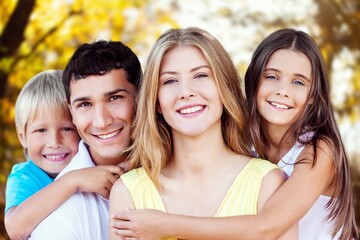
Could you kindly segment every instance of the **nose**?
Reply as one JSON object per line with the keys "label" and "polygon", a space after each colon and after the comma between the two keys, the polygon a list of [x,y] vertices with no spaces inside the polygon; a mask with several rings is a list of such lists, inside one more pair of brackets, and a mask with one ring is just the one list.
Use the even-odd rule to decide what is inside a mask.
{"label": "nose", "polygon": [[112,123],[113,119],[113,118],[110,111],[105,107],[107,106],[98,106],[96,109],[93,124],[93,126],[99,129],[101,129],[105,128]]}
{"label": "nose", "polygon": [[281,96],[285,97],[289,97],[289,91],[288,87],[289,87],[287,83],[284,81],[280,81],[277,86],[277,88],[275,94]]}
{"label": "nose", "polygon": [[47,142],[48,146],[52,148],[59,148],[63,147],[62,138],[61,132],[57,131],[52,131],[50,134],[50,136]]}
{"label": "nose", "polygon": [[192,84],[188,81],[183,81],[181,85],[181,88],[179,96],[180,99],[188,99],[188,98],[196,96],[195,91],[191,85]]}

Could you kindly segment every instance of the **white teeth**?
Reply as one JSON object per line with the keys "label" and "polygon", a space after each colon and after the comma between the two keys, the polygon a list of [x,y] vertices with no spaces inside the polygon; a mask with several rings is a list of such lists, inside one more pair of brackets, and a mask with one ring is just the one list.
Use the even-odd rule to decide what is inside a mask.
{"label": "white teeth", "polygon": [[199,111],[203,109],[203,106],[196,106],[194,107],[193,107],[185,109],[180,110],[181,115],[182,114],[186,114],[193,113]]}
{"label": "white teeth", "polygon": [[66,154],[62,154],[60,155],[45,155],[46,158],[54,160],[63,158],[67,155]]}
{"label": "white teeth", "polygon": [[104,139],[102,140],[108,139],[115,136],[116,135],[121,131],[119,130],[117,131],[116,131],[112,133],[104,135],[97,135],[100,139]]}
{"label": "white teeth", "polygon": [[270,102],[270,104],[278,108],[285,109],[289,109],[290,107],[277,103],[273,102]]}

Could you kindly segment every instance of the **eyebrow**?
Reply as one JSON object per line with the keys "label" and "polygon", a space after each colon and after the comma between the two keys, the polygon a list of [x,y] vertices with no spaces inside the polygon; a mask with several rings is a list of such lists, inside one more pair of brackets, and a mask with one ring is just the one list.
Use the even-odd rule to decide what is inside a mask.
{"label": "eyebrow", "polygon": [[[310,82],[310,78],[309,78],[306,76],[302,74],[297,73],[293,74],[298,77],[302,78],[309,82]],[[281,72],[277,69],[273,68],[265,68],[264,71],[264,73],[268,71],[270,71]]]}
{"label": "eyebrow", "polygon": [[[211,68],[207,65],[201,65],[199,66],[198,66],[194,68],[191,69],[190,72],[193,72],[202,68],[206,68],[210,69]],[[164,71],[166,72],[161,72],[159,76],[159,77],[165,74],[175,74],[178,72],[172,71]]]}
{"label": "eyebrow", "polygon": [[[125,89],[121,88],[116,88],[118,89],[115,89],[111,91],[105,93],[104,96],[107,97],[111,96],[120,92],[130,93],[129,92],[129,91]],[[75,98],[72,102],[72,104],[75,104],[77,102],[81,102],[90,100],[91,98],[87,96],[83,97]]]}

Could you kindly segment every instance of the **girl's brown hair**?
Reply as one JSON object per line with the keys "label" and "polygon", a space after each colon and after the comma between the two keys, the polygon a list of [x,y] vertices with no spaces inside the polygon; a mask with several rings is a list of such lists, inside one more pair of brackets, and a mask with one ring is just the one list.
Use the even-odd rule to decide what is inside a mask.
{"label": "girl's brown hair", "polygon": [[[289,138],[295,138],[295,140],[304,144],[309,144],[313,146],[314,158],[312,162],[313,166],[317,163],[317,148],[319,141],[325,141],[331,148],[335,168],[334,177],[331,184],[335,189],[334,195],[326,206],[331,209],[328,218],[337,220],[332,233],[334,235],[342,229],[341,239],[359,239],[359,234],[356,226],[353,202],[353,197],[349,165],[343,144],[334,115],[333,108],[330,99],[329,89],[324,60],[320,50],[315,41],[306,33],[292,29],[281,29],[273,33],[263,40],[257,48],[254,53],[250,64],[245,75],[245,89],[248,109],[250,116],[250,131],[254,146],[260,157],[267,159],[268,155],[269,143],[261,128],[261,117],[258,112],[256,102],[256,95],[259,87],[259,83],[265,67],[269,59],[275,51],[282,49],[290,49],[305,54],[311,62],[312,71],[311,76],[312,78],[310,91],[307,101],[311,101],[315,104],[306,104],[302,112],[296,121],[290,128],[283,138],[282,142]],[[313,132],[313,138],[301,138],[299,137],[308,132]]]}

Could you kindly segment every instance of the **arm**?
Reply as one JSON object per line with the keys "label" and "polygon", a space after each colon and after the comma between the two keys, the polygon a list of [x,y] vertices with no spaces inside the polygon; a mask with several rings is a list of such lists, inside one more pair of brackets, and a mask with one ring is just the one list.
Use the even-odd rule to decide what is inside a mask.
{"label": "arm", "polygon": [[[263,178],[263,179],[259,196],[258,203],[258,212],[262,212],[261,211],[264,207],[266,203],[279,187],[283,184],[286,179],[285,174],[279,169],[275,169],[271,171]],[[296,223],[278,239],[280,240],[285,239],[290,239],[294,240],[298,239],[298,230],[297,223]]]}
{"label": "arm", "polygon": [[[330,151],[328,146],[321,143],[317,153],[318,161],[312,168],[311,161],[296,165],[293,173],[287,181],[268,199],[258,215],[237,216],[233,217],[213,218],[205,218],[182,216],[169,214],[154,210],[134,210],[119,212],[116,216],[120,221],[116,223],[116,227],[131,229],[136,228],[138,236],[147,236],[146,233],[151,231],[154,236],[175,236],[186,239],[277,239],[296,224],[307,212],[321,194],[329,193],[329,184],[333,176],[334,168]],[[311,147],[306,147],[298,158],[307,157],[312,160],[312,151]]]}
{"label": "arm", "polygon": [[108,196],[112,185],[122,173],[121,168],[114,166],[102,166],[71,171],[41,190],[34,194],[19,205],[8,210],[5,215],[5,223],[6,229],[11,239],[22,239],[30,235],[33,230],[43,219],[67,200],[72,195],[77,191],[97,192],[108,198]]}
{"label": "arm", "polygon": [[110,239],[119,239],[118,234],[120,233],[125,237],[129,237],[133,236],[131,231],[124,230],[120,229],[116,229],[112,227],[112,226],[114,219],[113,217],[114,213],[124,211],[125,209],[132,208],[132,209],[135,207],[133,203],[132,198],[130,193],[121,179],[119,179],[114,185],[112,189],[110,194],[109,209],[110,222],[109,227],[109,235]]}

